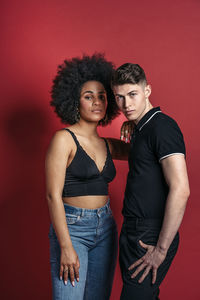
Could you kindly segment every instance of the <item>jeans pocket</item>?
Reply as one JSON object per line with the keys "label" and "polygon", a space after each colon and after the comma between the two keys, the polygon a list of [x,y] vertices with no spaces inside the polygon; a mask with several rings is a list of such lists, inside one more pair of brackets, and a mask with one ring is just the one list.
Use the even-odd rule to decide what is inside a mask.
{"label": "jeans pocket", "polygon": [[68,225],[71,225],[76,223],[80,220],[80,216],[69,214],[67,212],[66,216],[66,220]]}
{"label": "jeans pocket", "polygon": [[137,245],[139,249],[140,247],[140,251],[141,250],[145,253],[146,253],[146,249],[145,249],[141,246],[139,242],[140,240],[144,243],[148,245],[153,245],[154,247],[157,243],[159,235],[159,231],[158,230],[154,230],[150,228],[151,229],[146,229],[146,230],[140,233],[137,239]]}
{"label": "jeans pocket", "polygon": [[148,237],[149,229],[144,230],[146,231],[138,232],[138,234],[136,240],[136,242],[137,248],[140,253],[140,255],[144,255],[146,253],[146,249],[141,246],[139,242],[140,240],[144,243],[146,244],[148,240],[147,235]]}

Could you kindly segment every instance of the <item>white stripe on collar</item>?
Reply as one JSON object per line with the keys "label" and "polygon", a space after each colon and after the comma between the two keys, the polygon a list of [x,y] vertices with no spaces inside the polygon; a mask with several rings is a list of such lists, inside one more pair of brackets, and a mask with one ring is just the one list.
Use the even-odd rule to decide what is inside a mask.
{"label": "white stripe on collar", "polygon": [[140,132],[142,128],[151,120],[154,116],[155,115],[158,113],[159,113],[163,112],[161,110],[157,111],[144,123],[139,129]]}

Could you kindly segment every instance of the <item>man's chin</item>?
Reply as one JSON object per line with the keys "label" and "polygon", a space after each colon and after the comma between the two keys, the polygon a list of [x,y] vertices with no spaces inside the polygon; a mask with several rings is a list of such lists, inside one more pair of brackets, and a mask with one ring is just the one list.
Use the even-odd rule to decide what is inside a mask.
{"label": "man's chin", "polygon": [[137,119],[135,117],[130,115],[130,116],[125,115],[125,117],[126,117],[128,121],[133,121],[133,122]]}

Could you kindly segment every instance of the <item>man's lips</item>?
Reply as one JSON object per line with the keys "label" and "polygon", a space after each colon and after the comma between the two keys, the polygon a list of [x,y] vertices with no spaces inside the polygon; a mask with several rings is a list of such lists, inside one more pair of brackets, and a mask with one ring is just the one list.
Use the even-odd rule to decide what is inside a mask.
{"label": "man's lips", "polygon": [[133,114],[131,113],[135,112],[135,110],[128,110],[130,111],[125,111],[125,114],[128,115]]}

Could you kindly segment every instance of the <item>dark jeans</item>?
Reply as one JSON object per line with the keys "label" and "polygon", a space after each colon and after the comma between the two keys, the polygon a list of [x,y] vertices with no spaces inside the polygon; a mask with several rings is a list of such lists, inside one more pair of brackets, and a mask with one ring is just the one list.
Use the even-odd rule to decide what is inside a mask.
{"label": "dark jeans", "polygon": [[141,257],[145,255],[146,250],[140,246],[139,241],[140,240],[147,244],[156,245],[162,224],[161,220],[157,219],[147,219],[125,218],[121,231],[119,244],[120,248],[119,259],[123,282],[123,286],[120,300],[159,300],[159,287],[161,283],[165,277],[175,255],[177,251],[179,242],[179,234],[177,233],[173,241],[168,250],[167,256],[163,262],[158,269],[157,274],[157,279],[154,285],[151,283],[152,279],[151,271],[142,283],[138,283],[139,278],[140,278],[143,271],[136,276],[136,278],[132,279],[131,276],[135,269],[130,271],[129,272],[128,267]]}

